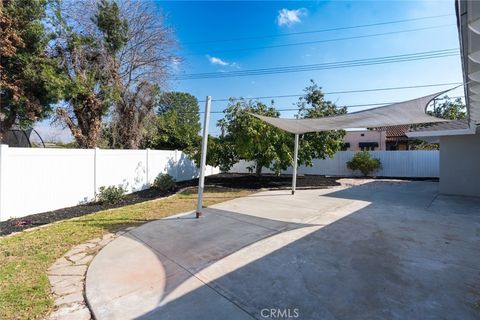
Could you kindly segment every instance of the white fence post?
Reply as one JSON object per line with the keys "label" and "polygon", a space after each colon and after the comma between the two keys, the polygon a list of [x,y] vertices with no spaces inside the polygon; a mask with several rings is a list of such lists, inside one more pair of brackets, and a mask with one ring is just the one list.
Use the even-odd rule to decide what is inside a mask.
{"label": "white fence post", "polygon": [[146,151],[146,182],[148,186],[150,186],[149,171],[149,154],[150,148],[147,148]]}
{"label": "white fence post", "polygon": [[7,171],[6,165],[8,154],[8,150],[9,146],[4,144],[0,144],[0,221],[6,220],[7,219],[6,214],[7,214],[5,210],[6,206],[6,199],[5,195],[6,185],[6,179],[5,175]]}
{"label": "white fence post", "polygon": [[175,175],[174,179],[177,180],[179,179],[178,166],[178,151],[176,148],[175,150],[174,162],[175,166]]}
{"label": "white fence post", "polygon": [[97,173],[98,162],[97,158],[99,157],[99,152],[100,150],[97,146],[94,150],[94,180],[93,178],[94,184],[94,200],[97,200],[97,192],[98,188],[97,183],[97,177],[98,171]]}

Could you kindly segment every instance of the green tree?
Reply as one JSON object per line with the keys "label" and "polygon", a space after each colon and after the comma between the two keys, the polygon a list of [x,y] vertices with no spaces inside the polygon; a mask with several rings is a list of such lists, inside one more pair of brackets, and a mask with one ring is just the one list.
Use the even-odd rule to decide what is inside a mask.
{"label": "green tree", "polygon": [[98,28],[103,34],[104,43],[108,52],[114,56],[119,50],[123,48],[127,41],[128,25],[127,20],[120,17],[120,9],[117,2],[110,2],[106,0],[102,0],[97,4],[98,10],[93,21],[98,27]]}
{"label": "green tree", "polygon": [[264,167],[270,168],[278,174],[292,164],[292,159],[293,137],[289,134],[254,117],[250,113],[274,117],[279,117],[279,112],[275,110],[273,105],[269,107],[262,103],[257,101],[249,101],[242,99],[237,100],[231,99],[228,106],[224,111],[225,116],[218,124],[226,134],[218,140],[224,146],[218,150],[222,153],[215,158],[223,163],[224,169],[231,167],[233,161],[241,160],[252,161],[255,163],[254,168],[256,174],[260,175]]}
{"label": "green tree", "polygon": [[147,127],[142,142],[142,147],[158,149],[176,149],[185,151],[189,155],[195,154],[199,149],[201,138],[199,134],[201,128],[199,116],[199,106],[197,98],[188,93],[178,92],[166,92],[160,95],[155,116]]}
{"label": "green tree", "polygon": [[444,97],[435,101],[435,105],[433,110],[426,112],[430,115],[440,118],[451,120],[460,120],[466,118],[466,107],[461,98],[456,98],[458,99],[453,100],[446,95]]}
{"label": "green tree", "polygon": [[[440,118],[451,120],[462,120],[466,119],[466,107],[461,98],[453,100],[446,95],[440,99],[436,99],[433,110],[427,111],[427,114]],[[432,143],[422,140],[417,139],[409,142],[410,147],[414,150],[438,150],[440,147],[438,143]],[[426,126],[424,125],[419,125],[419,127]]]}
{"label": "green tree", "polygon": [[[232,141],[231,136],[223,136],[217,137],[209,135],[208,139],[207,152],[206,163],[209,165],[220,168],[220,170],[225,172],[230,170],[230,168],[240,160],[237,155],[235,150],[235,146]],[[199,147],[194,149],[194,153],[189,155],[195,162],[199,167],[201,154],[200,145]]]}
{"label": "green tree", "polygon": [[[327,156],[332,157],[336,152],[340,150],[343,143],[343,138],[345,134],[345,130],[333,130],[331,131],[309,133],[302,135],[299,147],[299,164],[304,164],[311,167],[313,159],[325,159]],[[335,116],[348,113],[346,107],[339,108],[333,103],[324,99],[324,95],[321,89],[312,79],[310,84],[305,90],[305,95],[301,97],[297,103],[299,110],[299,118],[318,118],[331,116]]]}
{"label": "green tree", "polygon": [[34,122],[47,116],[51,112],[50,104],[61,99],[64,85],[66,80],[61,76],[55,61],[46,55],[46,47],[50,39],[42,22],[46,15],[46,0],[2,0],[0,4],[0,109],[0,142],[6,133],[14,125],[27,126]]}

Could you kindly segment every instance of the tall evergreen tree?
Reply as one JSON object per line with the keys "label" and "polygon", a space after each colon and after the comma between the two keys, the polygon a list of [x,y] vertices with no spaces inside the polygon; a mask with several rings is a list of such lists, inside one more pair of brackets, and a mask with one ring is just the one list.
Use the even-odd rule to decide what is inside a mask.
{"label": "tall evergreen tree", "polygon": [[47,116],[51,112],[50,104],[58,101],[62,96],[66,79],[62,76],[54,60],[49,57],[46,52],[46,47],[50,39],[42,21],[46,16],[46,0],[2,0],[0,4],[0,132],[0,143],[7,132],[14,124],[21,126],[31,125],[36,121]]}

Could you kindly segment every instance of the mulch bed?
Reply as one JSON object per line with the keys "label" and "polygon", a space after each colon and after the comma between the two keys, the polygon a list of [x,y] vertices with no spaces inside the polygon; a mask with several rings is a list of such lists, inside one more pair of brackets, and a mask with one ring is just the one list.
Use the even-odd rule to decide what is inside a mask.
{"label": "mulch bed", "polygon": [[[234,188],[249,189],[253,190],[265,188],[270,189],[286,189],[291,188],[292,180],[292,175],[282,175],[278,176],[271,174],[263,174],[262,176],[258,176],[250,174],[242,174],[226,173],[224,174],[219,174],[206,177],[205,183],[209,185],[213,185],[230,188]],[[338,178],[328,177],[316,175],[307,175],[303,176],[297,176],[297,181],[296,185],[298,189],[307,188],[323,188],[340,185],[337,181]]]}
{"label": "mulch bed", "polygon": [[[0,222],[0,236],[8,235],[12,233],[66,219],[74,218],[99,211],[126,206],[171,195],[183,188],[198,185],[198,179],[185,181],[177,182],[177,189],[171,192],[163,192],[153,188],[129,194],[124,197],[118,202],[114,204],[90,203],[27,216]],[[255,190],[265,188],[270,189],[291,188],[291,176],[287,175],[277,176],[269,174],[258,176],[247,174],[234,174],[227,173],[209,176],[204,179],[207,186],[214,186],[227,188]],[[297,188],[324,188],[339,185],[336,181],[336,179],[322,176],[308,175],[306,176],[297,176]]]}

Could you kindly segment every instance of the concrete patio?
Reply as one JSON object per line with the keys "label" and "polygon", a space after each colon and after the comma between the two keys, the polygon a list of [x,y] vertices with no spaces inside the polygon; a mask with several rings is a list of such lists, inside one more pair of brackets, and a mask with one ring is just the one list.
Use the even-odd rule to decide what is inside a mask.
{"label": "concrete patio", "polygon": [[356,187],[358,180],[342,179],[343,186],[329,189],[300,190],[293,196],[287,191],[268,191],[222,203],[206,209],[204,217],[198,220],[188,214],[152,222],[130,231],[109,244],[95,257],[88,270],[86,282],[86,297],[96,319],[273,319],[478,319],[480,315],[480,199],[437,195],[437,182],[383,181],[365,181]]}

